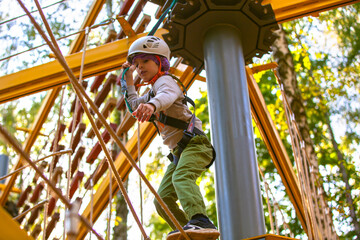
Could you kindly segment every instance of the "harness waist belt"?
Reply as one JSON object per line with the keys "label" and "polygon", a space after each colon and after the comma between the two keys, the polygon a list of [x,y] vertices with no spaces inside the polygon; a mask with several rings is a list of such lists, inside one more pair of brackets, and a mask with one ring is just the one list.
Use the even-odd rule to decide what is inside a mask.
{"label": "harness waist belt", "polygon": [[[159,117],[158,121],[166,125],[167,125],[184,130],[186,130],[188,127],[189,123],[166,115],[161,112]],[[205,133],[201,130],[195,127],[194,126],[193,133],[196,135],[205,135]]]}

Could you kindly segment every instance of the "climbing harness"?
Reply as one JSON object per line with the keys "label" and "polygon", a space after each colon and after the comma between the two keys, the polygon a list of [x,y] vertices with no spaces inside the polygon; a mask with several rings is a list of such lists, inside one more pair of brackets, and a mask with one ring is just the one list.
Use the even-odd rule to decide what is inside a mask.
{"label": "climbing harness", "polygon": [[[187,96],[187,92],[185,87],[179,79],[175,76],[171,74],[167,74],[170,76],[178,83],[180,84],[183,89],[184,98],[182,103],[186,106],[188,102],[193,106],[194,110],[191,118],[189,122],[188,122],[168,116],[161,111],[157,117],[154,113],[150,118],[149,122],[153,123],[157,130],[158,134],[160,134],[160,132],[155,121],[158,121],[159,123],[183,130],[183,135],[181,140],[177,144],[176,151],[175,155],[173,151],[167,156],[170,161],[177,165],[179,157],[189,143],[192,138],[198,135],[206,136],[202,130],[195,127],[195,116],[196,108],[195,104],[193,100]],[[124,69],[121,80],[121,85],[124,95],[125,102],[128,109],[131,114],[133,112],[127,99],[127,91],[126,82],[124,78],[125,73],[128,69]],[[212,145],[213,154],[213,158],[209,165],[205,167],[208,168],[212,165],[216,157],[216,153]],[[148,94],[149,96],[149,100],[156,96],[151,89]],[[151,81],[155,82],[159,77],[155,76]],[[161,69],[161,60],[160,63],[159,69]],[[195,77],[198,74],[194,74]],[[137,86],[142,86],[141,84]]]}

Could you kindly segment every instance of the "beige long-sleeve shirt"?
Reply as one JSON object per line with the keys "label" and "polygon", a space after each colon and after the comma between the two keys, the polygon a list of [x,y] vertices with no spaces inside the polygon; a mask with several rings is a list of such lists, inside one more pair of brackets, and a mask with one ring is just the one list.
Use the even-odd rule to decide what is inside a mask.
{"label": "beige long-sleeve shirt", "polygon": [[[156,107],[155,114],[156,115],[162,111],[165,115],[184,121],[189,122],[192,116],[192,113],[189,109],[187,105],[183,104],[184,97],[183,93],[178,85],[172,77],[168,75],[164,75],[157,80],[152,87],[152,91],[155,96],[153,98],[149,92],[139,98],[134,86],[128,86],[128,97],[127,99],[132,109],[136,111],[136,109],[140,103],[151,103]],[[182,129],[175,128],[170,126],[164,125],[157,121],[154,121],[157,125],[161,135],[163,139],[163,143],[171,149],[175,148],[177,143],[181,140],[183,133]],[[195,127],[202,130],[202,124],[201,120],[195,117]]]}

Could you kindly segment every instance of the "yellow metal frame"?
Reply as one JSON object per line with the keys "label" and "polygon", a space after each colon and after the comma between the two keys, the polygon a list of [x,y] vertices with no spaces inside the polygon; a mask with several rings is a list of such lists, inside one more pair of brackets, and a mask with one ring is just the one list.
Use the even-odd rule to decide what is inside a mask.
{"label": "yellow metal frame", "polygon": [[12,218],[6,210],[2,207],[0,207],[0,225],[1,239],[12,240],[34,240],[32,237],[27,235],[26,231],[20,228],[20,226],[17,221],[13,220]]}
{"label": "yellow metal frame", "polygon": [[[93,25],[96,19],[102,8],[102,7],[106,1],[107,0],[95,0],[91,6],[86,17],[85,18],[81,27],[80,26],[80,30],[82,30],[89,26]],[[70,53],[78,52],[83,47],[83,43],[85,38],[85,32],[83,32],[79,34],[72,43],[70,47],[71,50]]]}
{"label": "yellow metal frame", "polygon": [[[17,193],[21,193],[21,189],[13,187],[11,190],[11,192]],[[0,191],[4,190],[6,186],[5,184],[0,184]]]}
{"label": "yellow metal frame", "polygon": [[360,0],[263,0],[262,5],[271,4],[273,10],[275,15],[275,17],[278,23],[282,23],[307,16],[317,16],[319,13],[340,7],[353,4],[360,2]]}

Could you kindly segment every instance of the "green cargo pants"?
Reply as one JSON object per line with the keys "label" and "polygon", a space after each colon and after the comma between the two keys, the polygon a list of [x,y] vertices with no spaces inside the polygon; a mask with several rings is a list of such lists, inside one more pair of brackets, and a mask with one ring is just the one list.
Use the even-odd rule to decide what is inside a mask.
{"label": "green cargo pants", "polygon": [[[198,135],[191,139],[189,143],[182,153],[176,167],[172,162],[168,167],[157,192],[158,193],[180,224],[182,227],[188,222],[190,218],[196,214],[202,214],[206,215],[206,208],[199,187],[196,183],[196,181],[206,169],[212,160],[213,156],[213,152],[211,144],[206,136]],[[154,203],[158,213],[173,229],[177,229],[172,222],[156,199],[155,199]],[[176,202],[179,200],[184,211],[181,210]],[[174,153],[176,156],[176,147]]]}

